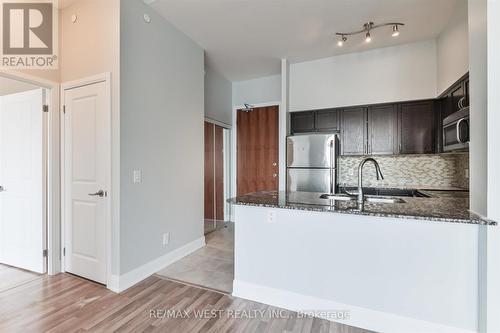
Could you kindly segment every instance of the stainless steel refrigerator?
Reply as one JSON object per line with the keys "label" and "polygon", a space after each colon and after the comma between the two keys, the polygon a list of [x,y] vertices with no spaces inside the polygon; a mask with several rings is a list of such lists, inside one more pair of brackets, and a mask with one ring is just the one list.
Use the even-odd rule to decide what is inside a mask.
{"label": "stainless steel refrigerator", "polygon": [[337,183],[339,146],[338,134],[305,134],[303,135],[295,135],[287,137],[287,191],[321,192],[322,193],[337,193],[338,187]]}

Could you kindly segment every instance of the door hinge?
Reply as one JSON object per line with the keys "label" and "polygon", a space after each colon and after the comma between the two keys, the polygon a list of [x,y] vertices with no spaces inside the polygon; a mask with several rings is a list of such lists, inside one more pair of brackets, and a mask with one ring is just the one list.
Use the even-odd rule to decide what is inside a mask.
{"label": "door hinge", "polygon": [[63,105],[63,112],[65,115],[66,111],[66,107],[67,106]]}
{"label": "door hinge", "polygon": [[42,111],[45,112],[49,112],[49,106],[47,105],[43,105]]}
{"label": "door hinge", "polygon": [[64,246],[63,251],[63,256],[67,255],[66,254],[66,250]]}
{"label": "door hinge", "polygon": [[48,250],[46,249],[44,250],[43,251],[43,257],[47,257],[48,255]]}

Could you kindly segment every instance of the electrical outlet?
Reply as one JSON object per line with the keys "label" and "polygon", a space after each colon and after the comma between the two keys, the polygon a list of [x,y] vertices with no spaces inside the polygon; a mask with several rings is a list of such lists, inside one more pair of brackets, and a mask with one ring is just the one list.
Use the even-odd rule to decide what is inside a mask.
{"label": "electrical outlet", "polygon": [[170,238],[170,233],[168,232],[166,233],[164,233],[163,236],[163,246],[167,246],[169,244]]}
{"label": "electrical outlet", "polygon": [[469,176],[469,169],[465,169],[465,173],[464,171],[465,175],[465,179],[466,177],[468,180]]}
{"label": "electrical outlet", "polygon": [[268,211],[267,216],[267,222],[270,223],[276,223],[276,212],[274,211]]}
{"label": "electrical outlet", "polygon": [[136,184],[140,184],[142,181],[142,174],[141,170],[133,170],[133,183]]}

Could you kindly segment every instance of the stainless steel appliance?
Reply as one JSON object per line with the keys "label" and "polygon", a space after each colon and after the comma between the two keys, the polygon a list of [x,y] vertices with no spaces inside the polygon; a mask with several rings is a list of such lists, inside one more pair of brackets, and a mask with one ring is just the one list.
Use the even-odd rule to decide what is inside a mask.
{"label": "stainless steel appliance", "polygon": [[337,134],[305,134],[303,135],[295,135],[287,137],[287,191],[321,192],[322,193],[337,193],[338,187],[337,183],[339,142]]}
{"label": "stainless steel appliance", "polygon": [[461,150],[461,151],[468,150],[469,146],[469,126],[470,122],[469,113],[469,107],[465,107],[447,117],[443,121],[443,147],[445,152]]}

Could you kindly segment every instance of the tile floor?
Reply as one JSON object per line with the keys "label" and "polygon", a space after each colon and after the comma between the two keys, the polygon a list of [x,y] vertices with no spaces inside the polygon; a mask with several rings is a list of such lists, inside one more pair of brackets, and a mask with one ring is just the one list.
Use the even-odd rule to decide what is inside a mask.
{"label": "tile floor", "polygon": [[226,293],[232,293],[232,286],[234,275],[234,227],[233,223],[225,223],[215,231],[206,235],[206,246],[198,250],[157,273],[160,276],[202,287]]}

